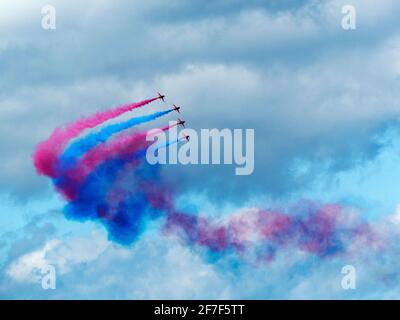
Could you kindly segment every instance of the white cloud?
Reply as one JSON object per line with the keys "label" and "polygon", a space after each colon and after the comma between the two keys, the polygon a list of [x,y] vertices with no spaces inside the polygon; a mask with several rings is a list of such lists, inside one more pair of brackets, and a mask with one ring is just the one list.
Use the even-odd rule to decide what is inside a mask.
{"label": "white cloud", "polygon": [[19,282],[31,282],[35,283],[40,281],[41,277],[41,270],[50,264],[46,260],[46,256],[47,252],[51,250],[59,244],[59,241],[55,240],[50,241],[42,248],[22,256],[16,261],[12,263],[6,272],[8,276]]}
{"label": "white cloud", "polygon": [[97,233],[93,233],[88,237],[74,238],[67,241],[61,241],[57,239],[50,240],[41,248],[32,252],[25,254],[10,264],[6,272],[7,275],[16,281],[20,282],[37,283],[42,277],[41,273],[44,268],[49,265],[56,266],[57,274],[61,275],[70,272],[73,267],[77,265],[95,260],[103,253],[110,244],[106,239],[104,234]]}
{"label": "white cloud", "polygon": [[[131,247],[123,247],[109,243],[101,231],[85,236],[63,240],[50,241],[39,250],[23,255],[11,264],[7,271],[7,275],[12,281],[1,286],[10,297],[21,298],[26,296],[38,298],[69,299],[105,298],[112,299],[237,299],[260,298],[271,299],[360,298],[383,297],[375,292],[384,292],[385,298],[396,298],[400,292],[396,282],[391,281],[397,273],[398,263],[390,258],[396,255],[398,251],[396,231],[389,223],[373,226],[387,235],[384,247],[374,247],[365,242],[355,250],[329,258],[320,258],[290,247],[283,247],[272,261],[260,261],[251,263],[244,256],[227,254],[214,259],[195,247],[188,247],[171,238],[149,231]],[[34,272],[49,264],[55,266],[57,274],[57,289],[49,293],[43,290],[39,290],[34,282],[39,280],[40,274]],[[348,264],[355,265],[357,272],[357,290],[346,291],[341,288],[341,268]],[[20,286],[15,288],[13,281],[19,282]]]}

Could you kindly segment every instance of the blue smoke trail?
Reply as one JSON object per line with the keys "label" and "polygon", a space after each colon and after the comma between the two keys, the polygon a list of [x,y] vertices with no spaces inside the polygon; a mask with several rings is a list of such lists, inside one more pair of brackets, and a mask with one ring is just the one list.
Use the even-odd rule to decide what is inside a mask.
{"label": "blue smoke trail", "polygon": [[[110,239],[118,243],[125,245],[129,245],[135,241],[145,228],[146,222],[158,217],[162,214],[162,210],[154,208],[149,204],[148,191],[144,190],[140,183],[144,182],[147,183],[151,182],[155,184],[160,180],[159,173],[159,165],[150,165],[145,161],[141,161],[145,158],[147,148],[143,148],[126,157],[117,157],[106,161],[89,175],[80,189],[78,197],[65,206],[64,212],[67,217],[76,220],[90,220],[99,222],[107,229]],[[116,181],[121,170],[125,170],[124,176],[133,175],[129,180],[129,185],[123,186],[130,191],[125,197],[112,209],[107,198],[108,193]],[[125,164],[139,159],[139,164],[133,172],[127,172]],[[157,150],[175,143],[178,143],[181,139],[173,141],[169,141],[158,146]],[[57,178],[54,182],[57,184]]]}
{"label": "blue smoke trail", "polygon": [[77,160],[82,156],[89,150],[99,144],[105,142],[113,135],[121,131],[132,127],[149,121],[154,120],[167,114],[174,110],[166,110],[168,111],[157,112],[149,115],[138,117],[133,118],[125,122],[115,124],[107,126],[97,133],[93,133],[75,142],[68,147],[60,158],[60,168],[64,169],[70,167],[74,166]]}
{"label": "blue smoke trail", "polygon": [[[78,197],[66,205],[64,209],[65,214],[68,218],[81,221],[90,220],[98,222],[104,226],[108,232],[110,240],[124,245],[128,245],[134,242],[142,232],[145,227],[147,222],[161,215],[161,211],[149,205],[148,194],[140,185],[144,182],[155,181],[159,180],[159,166],[150,165],[146,161],[142,161],[140,159],[145,157],[146,149],[141,149],[127,157],[121,158],[117,157],[106,161],[89,175],[80,189]],[[122,201],[112,208],[109,203],[107,196],[113,184],[118,178],[118,173],[122,170],[126,170],[125,164],[135,160],[141,161],[133,172],[125,172],[123,176],[132,175],[128,185],[123,186],[129,190],[129,194],[124,196]]]}

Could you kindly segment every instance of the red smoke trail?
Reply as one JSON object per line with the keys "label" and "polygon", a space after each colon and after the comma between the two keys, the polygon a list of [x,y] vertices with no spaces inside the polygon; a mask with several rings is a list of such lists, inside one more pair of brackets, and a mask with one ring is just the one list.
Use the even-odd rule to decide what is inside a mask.
{"label": "red smoke trail", "polygon": [[[116,207],[125,199],[133,195],[135,191],[130,190],[129,187],[127,188],[125,183],[121,183],[124,187],[120,188],[120,181],[125,180],[127,172],[133,172],[142,162],[142,157],[127,160],[125,164],[119,168],[119,172],[115,172],[116,178],[108,193],[106,198],[111,207]],[[148,181],[141,181],[138,188],[146,195],[146,199],[150,206],[161,211],[169,212],[173,207],[173,197],[170,191],[165,189],[161,182],[156,184]],[[166,148],[185,139],[184,137],[161,145],[156,149]],[[149,131],[149,134],[156,133],[160,131],[165,131],[177,125],[176,124],[162,128]],[[119,156],[123,159],[125,155]],[[134,151],[141,150],[138,149]]]}
{"label": "red smoke trail", "polygon": [[134,103],[132,103],[109,110],[103,112],[99,112],[89,117],[77,121],[63,128],[56,128],[48,139],[37,146],[33,158],[34,164],[38,173],[44,175],[51,177],[55,177],[55,170],[59,155],[71,139],[75,138],[87,129],[93,128],[109,120],[117,117],[127,112],[148,104],[158,99],[159,98],[153,98]]}
{"label": "red smoke trail", "polygon": [[103,162],[117,157],[122,158],[127,157],[139,150],[144,149],[149,146],[150,142],[146,141],[146,136],[153,134],[155,134],[160,131],[166,131],[178,124],[172,124],[159,129],[154,129],[143,132],[137,132],[129,134],[123,133],[110,142],[102,144],[100,144],[86,153],[74,168],[62,173],[63,176],[67,178],[68,183],[59,187],[59,191],[69,200],[74,199],[79,189],[80,185],[84,182],[88,175],[96,169]]}
{"label": "red smoke trail", "polygon": [[344,208],[336,204],[319,205],[319,204],[302,203],[298,205],[301,209],[299,213],[294,212],[288,213],[277,211],[258,209],[254,208],[237,215],[231,216],[220,221],[211,221],[204,217],[200,217],[181,212],[172,211],[168,213],[164,231],[168,234],[175,234],[186,243],[209,249],[215,252],[220,252],[231,250],[241,253],[245,252],[247,248],[259,248],[261,252],[258,257],[263,261],[269,261],[274,258],[277,251],[290,247],[322,257],[332,256],[346,251],[349,243],[360,246],[367,245],[371,247],[380,245],[379,236],[368,224],[361,221],[353,221]]}
{"label": "red smoke trail", "polygon": [[[152,132],[157,133],[153,130],[143,132],[137,132],[127,135],[125,134],[121,135],[109,143],[100,145],[86,153],[77,166],[77,174],[82,180],[101,163],[109,159],[117,157],[123,157],[131,154],[136,151],[144,148],[150,144],[146,140],[146,136],[151,134]],[[166,131],[177,125],[175,124],[170,126],[166,126],[157,130]]]}

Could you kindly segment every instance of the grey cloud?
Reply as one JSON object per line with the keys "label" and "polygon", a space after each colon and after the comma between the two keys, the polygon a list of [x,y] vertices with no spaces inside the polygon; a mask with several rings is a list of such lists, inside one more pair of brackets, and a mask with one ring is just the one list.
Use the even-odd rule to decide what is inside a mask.
{"label": "grey cloud", "polygon": [[[0,86],[9,91],[22,84],[31,85],[39,83],[64,84],[80,78],[113,76],[138,80],[151,78],[158,74],[173,72],[185,63],[244,63],[259,67],[274,62],[297,65],[319,57],[320,52],[327,52],[337,47],[345,49],[354,42],[367,47],[393,33],[396,25],[391,17],[395,15],[396,7],[388,0],[379,5],[381,9],[389,18],[374,20],[375,15],[367,15],[374,7],[369,4],[359,4],[362,25],[356,33],[346,34],[340,28],[340,7],[333,0],[324,5],[302,2],[302,6],[296,6],[293,1],[279,2],[270,2],[265,6],[260,6],[261,2],[219,1],[209,5],[222,10],[209,9],[201,2],[174,1],[170,3],[155,1],[144,4],[136,2],[104,2],[100,5],[92,1],[84,5],[56,1],[54,5],[58,8],[59,16],[58,28],[53,32],[45,32],[39,28],[38,17],[30,15],[24,28],[18,29],[15,34],[6,33],[3,42],[9,43],[1,53],[0,63],[4,76]],[[158,13],[166,11],[167,21]],[[286,10],[274,10],[280,7]],[[370,10],[361,10],[365,7]]]}
{"label": "grey cloud", "polygon": [[[165,90],[169,100],[182,105],[186,119],[192,128],[256,128],[256,172],[250,177],[234,177],[232,167],[165,167],[166,175],[172,180],[179,180],[182,189],[207,192],[219,198],[222,190],[225,198],[241,201],[250,194],[264,193],[284,196],[296,188],[308,186],[304,182],[318,176],[328,162],[332,170],[345,170],[361,159],[369,159],[379,151],[379,144],[369,138],[397,118],[397,75],[396,62],[400,58],[390,47],[397,44],[391,18],[399,7],[392,1],[387,0],[378,7],[377,17],[369,12],[376,8],[369,2],[358,2],[360,29],[348,36],[336,25],[341,1],[329,1],[322,5],[312,2],[297,6],[289,0],[283,5],[264,7],[258,2],[229,7],[228,1],[218,2],[216,14],[202,15],[197,2],[188,8],[184,2],[176,1],[170,4],[169,10],[178,16],[184,15],[185,19],[158,19],[157,15],[166,5],[154,0],[143,7],[136,2],[102,3],[89,2],[85,5],[54,2],[59,11],[59,25],[56,31],[48,33],[38,29],[36,18],[29,14],[0,54],[3,73],[0,96],[1,118],[2,149],[1,190],[25,198],[41,190],[49,190],[46,179],[36,176],[30,158],[36,144],[48,136],[54,127],[101,108],[153,95],[156,89]],[[305,179],[294,177],[291,170],[297,159],[316,162]],[[197,178],[207,174],[208,180]],[[221,190],[221,181],[228,182]],[[226,9],[231,14],[223,15]]]}
{"label": "grey cloud", "polygon": [[[31,259],[16,259],[7,267],[14,268],[13,272],[8,271],[4,281],[0,283],[0,292],[5,298],[68,299],[212,299],[370,299],[378,298],[397,299],[399,292],[399,287],[396,281],[397,260],[391,258],[398,253],[397,234],[398,223],[380,222],[378,231],[384,233],[385,248],[377,246],[367,247],[362,242],[345,254],[327,259],[318,259],[290,248],[278,252],[275,260],[255,266],[244,261],[238,261],[237,257],[226,255],[210,263],[202,252],[181,246],[175,240],[147,234],[131,248],[127,249],[108,243],[102,233],[96,233],[81,237],[53,242],[33,252],[41,253],[39,261]],[[57,290],[42,290],[39,283],[31,283],[22,276],[38,263],[50,263],[57,268]],[[356,269],[357,290],[345,290],[341,287],[342,267],[349,264],[353,265]]]}

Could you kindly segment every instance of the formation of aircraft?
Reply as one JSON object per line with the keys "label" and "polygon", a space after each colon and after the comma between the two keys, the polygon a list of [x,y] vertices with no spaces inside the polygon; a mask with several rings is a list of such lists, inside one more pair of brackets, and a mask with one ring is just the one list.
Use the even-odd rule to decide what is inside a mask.
{"label": "formation of aircraft", "polygon": [[[183,125],[181,126],[185,127],[185,122],[187,121],[182,120],[179,118],[178,117],[177,124],[179,125]],[[163,100],[161,101],[165,102],[164,97],[165,99],[165,95],[164,95],[159,92],[157,92],[158,96],[158,99]],[[174,104],[173,105],[173,110],[179,113],[180,113],[180,111],[181,107],[179,107]],[[185,141],[189,141],[190,139],[189,135],[184,135],[183,137],[187,140]]]}

